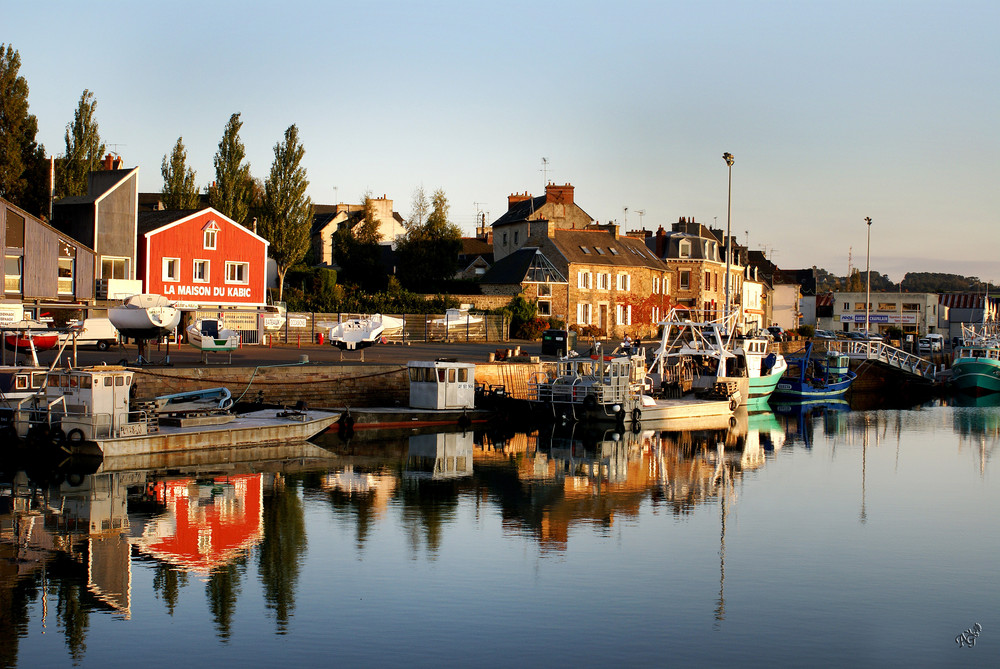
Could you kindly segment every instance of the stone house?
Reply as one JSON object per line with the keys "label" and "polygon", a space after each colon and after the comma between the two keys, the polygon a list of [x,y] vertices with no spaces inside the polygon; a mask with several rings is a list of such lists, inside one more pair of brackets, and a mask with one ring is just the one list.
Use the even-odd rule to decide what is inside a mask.
{"label": "stone house", "polygon": [[[311,231],[311,251],[315,264],[323,266],[334,266],[334,236],[337,230],[346,227],[352,228],[363,220],[364,204],[347,204],[341,203],[334,205],[314,205],[314,213]],[[384,195],[379,198],[372,198],[375,219],[378,224],[380,244],[394,246],[396,238],[405,232],[405,222],[402,216],[393,210],[393,201]]]}

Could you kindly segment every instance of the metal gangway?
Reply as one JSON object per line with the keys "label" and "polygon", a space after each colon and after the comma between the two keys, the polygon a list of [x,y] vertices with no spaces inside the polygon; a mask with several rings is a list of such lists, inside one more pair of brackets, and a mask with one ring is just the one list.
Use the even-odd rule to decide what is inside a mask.
{"label": "metal gangway", "polygon": [[875,360],[908,374],[931,381],[936,380],[937,368],[935,364],[925,358],[909,353],[902,349],[894,347],[882,341],[845,340],[827,341],[827,350],[839,351],[853,360]]}

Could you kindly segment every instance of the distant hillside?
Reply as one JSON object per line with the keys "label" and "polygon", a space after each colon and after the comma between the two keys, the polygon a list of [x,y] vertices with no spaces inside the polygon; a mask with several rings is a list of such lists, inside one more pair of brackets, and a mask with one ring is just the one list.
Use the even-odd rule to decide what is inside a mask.
{"label": "distant hillside", "polygon": [[[908,272],[899,284],[892,282],[887,275],[881,274],[873,269],[871,273],[871,291],[876,292],[926,292],[935,293],[984,291],[988,285],[989,291],[1000,294],[1000,290],[996,286],[985,284],[977,277],[967,277],[949,273]],[[825,270],[817,268],[817,292],[838,291],[864,291],[866,284],[865,271],[854,270],[850,278],[837,276]]]}

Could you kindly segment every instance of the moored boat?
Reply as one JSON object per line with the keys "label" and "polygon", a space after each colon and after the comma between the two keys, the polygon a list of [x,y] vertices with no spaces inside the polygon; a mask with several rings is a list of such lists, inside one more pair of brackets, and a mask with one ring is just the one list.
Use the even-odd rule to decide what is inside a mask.
{"label": "moored boat", "polygon": [[166,298],[157,294],[137,294],[126,299],[122,304],[111,308],[108,313],[108,318],[122,336],[139,340],[149,340],[165,336],[174,330],[180,322],[181,312]]}
{"label": "moored boat", "polygon": [[775,400],[796,402],[841,399],[850,387],[856,377],[855,373],[849,369],[849,357],[837,351],[829,351],[821,358],[812,358],[812,341],[808,341],[801,357],[791,357],[786,359],[789,369],[778,383],[772,396]]}
{"label": "moored boat", "polygon": [[202,318],[189,325],[186,329],[188,343],[202,351],[229,352],[238,348],[240,341],[239,333],[225,327],[220,319],[212,318]]}
{"label": "moored boat", "polygon": [[193,411],[180,411],[177,405],[167,411],[172,416],[165,418],[154,402],[133,402],[130,397],[134,379],[134,371],[121,366],[99,366],[77,369],[61,369],[50,372],[44,398],[39,402],[24,400],[6,412],[4,423],[11,426],[19,437],[43,447],[53,446],[75,452],[95,452],[108,456],[117,456],[217,448],[221,445],[236,447],[301,442],[323,431],[337,420],[339,413],[313,410],[261,410],[239,414],[203,405],[195,407]]}
{"label": "moored boat", "polygon": [[28,350],[32,348],[37,352],[50,350],[59,344],[59,333],[40,322],[31,320],[23,320],[7,326],[3,334],[4,345],[10,350]]}

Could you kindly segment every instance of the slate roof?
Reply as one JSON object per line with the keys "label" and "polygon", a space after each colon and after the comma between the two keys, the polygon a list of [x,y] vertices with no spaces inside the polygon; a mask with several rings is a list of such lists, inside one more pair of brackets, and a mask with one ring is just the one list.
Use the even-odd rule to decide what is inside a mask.
{"label": "slate roof", "polygon": [[202,209],[194,209],[190,210],[168,210],[142,211],[138,212],[137,231],[138,238],[142,238],[147,233],[204,210]]}
{"label": "slate roof", "polygon": [[531,215],[546,203],[546,196],[542,195],[519,202],[511,206],[508,211],[491,224],[495,226],[528,220]]}
{"label": "slate roof", "polygon": [[626,236],[615,237],[605,230],[576,230],[564,229],[555,231],[552,241],[567,261],[573,263],[622,267],[646,267],[659,270],[665,269],[665,264],[645,244],[643,240]]}
{"label": "slate roof", "polygon": [[563,283],[568,281],[537,248],[527,247],[518,250],[505,257],[493,265],[480,279],[481,284],[511,285],[520,284],[526,281],[533,282],[546,282]]}

